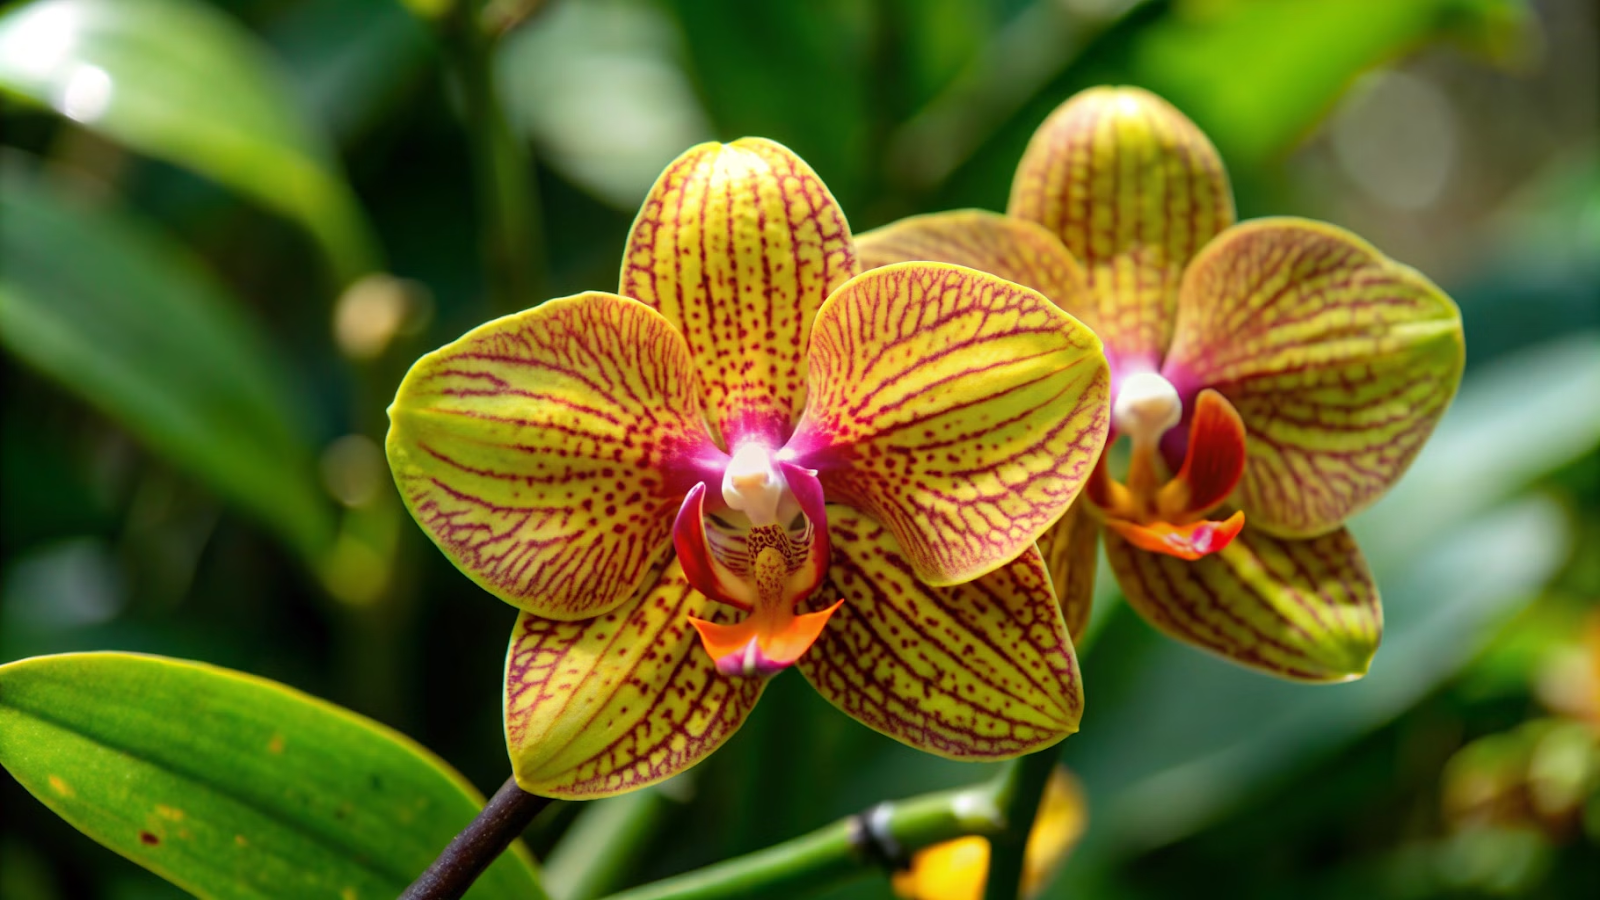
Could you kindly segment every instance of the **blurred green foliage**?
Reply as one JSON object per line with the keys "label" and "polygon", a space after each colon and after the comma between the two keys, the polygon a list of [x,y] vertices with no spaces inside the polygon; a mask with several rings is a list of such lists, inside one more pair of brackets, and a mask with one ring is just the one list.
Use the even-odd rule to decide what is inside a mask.
{"label": "blurred green foliage", "polygon": [[[1071,92],[1096,83],[1137,83],[1165,94],[1213,136],[1235,178],[1242,215],[1303,214],[1348,226],[1444,285],[1464,308],[1470,369],[1455,407],[1400,488],[1355,524],[1384,591],[1388,634],[1367,680],[1315,689],[1270,682],[1159,638],[1118,603],[1108,582],[1083,654],[1089,711],[1062,754],[1090,792],[1090,835],[1048,896],[1587,897],[1600,893],[1596,827],[1465,826],[1446,811],[1445,773],[1458,751],[1553,716],[1540,687],[1600,588],[1600,183],[1596,9],[1584,0],[857,0],[757,4],[718,0],[563,0],[482,4],[385,0],[32,0],[0,11],[0,340],[5,347],[0,450],[0,662],[69,649],[142,650],[198,659],[277,679],[380,719],[436,750],[486,789],[507,773],[497,704],[511,610],[475,589],[424,542],[398,509],[380,453],[385,407],[410,360],[491,316],[505,234],[525,234],[516,262],[552,296],[615,285],[617,253],[639,201],[662,166],[692,142],[755,134],[786,142],[819,170],[860,232],[906,214],[967,205],[1003,209],[1013,168],[1032,129]],[[780,677],[740,735],[690,777],[632,798],[550,809],[528,834],[558,896],[589,896],[768,845],[885,799],[973,781],[985,771],[915,754],[835,714],[796,677]],[[167,897],[173,889],[81,836],[5,778],[0,783],[0,896]],[[499,50],[479,79],[458,58],[480,9]],[[511,143],[498,158],[483,152],[498,108]],[[872,875],[835,897],[884,897],[888,880]]]}

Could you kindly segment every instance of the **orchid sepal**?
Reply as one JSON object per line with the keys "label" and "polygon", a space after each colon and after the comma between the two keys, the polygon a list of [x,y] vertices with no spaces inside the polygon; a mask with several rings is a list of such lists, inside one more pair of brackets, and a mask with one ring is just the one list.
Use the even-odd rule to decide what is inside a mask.
{"label": "orchid sepal", "polygon": [[888,528],[848,507],[828,506],[835,551],[827,587],[810,600],[813,610],[844,600],[814,647],[794,664],[826,699],[865,725],[917,749],[953,759],[998,761],[1049,747],[1077,730],[1084,698],[1076,656],[1042,559],[1033,547],[997,571],[960,585],[939,588],[922,582]]}
{"label": "orchid sepal", "polygon": [[719,674],[690,623],[692,617],[720,623],[738,614],[692,589],[675,561],[653,572],[651,584],[634,598],[610,612],[579,622],[559,622],[525,613],[517,620],[506,662],[504,717],[508,749],[518,786],[531,793],[565,799],[595,799],[636,790],[686,770],[710,754],[736,731],[760,697],[766,679],[728,679]]}
{"label": "orchid sepal", "polygon": [[640,590],[669,549],[672,513],[686,489],[723,455],[706,432],[698,378],[684,343],[670,323],[640,302],[590,291],[492,321],[420,359],[406,375],[389,410],[388,458],[403,500],[422,528],[458,568],[490,593],[521,609],[557,620],[581,620],[614,608]]}
{"label": "orchid sepal", "polygon": [[727,144],[711,142],[692,147],[666,168],[650,191],[632,227],[622,266],[619,291],[660,311],[684,336],[707,392],[708,422],[730,450],[748,439],[781,447],[804,404],[807,376],[805,350],[816,311],[831,292],[859,270],[847,221],[825,184],[807,164],[785,146],[762,138],[746,138]]}
{"label": "orchid sepal", "polygon": [[798,462],[816,470],[829,499],[856,507],[887,526],[923,582],[948,586],[977,578],[1011,562],[1067,510],[1088,476],[1109,428],[1106,406],[1109,376],[1098,338],[1037,291],[964,266],[935,263],[905,263],[878,268],[856,277],[836,291],[819,311],[810,352],[811,389],[805,412],[789,444]]}
{"label": "orchid sepal", "polygon": [[1344,528],[1310,540],[1279,539],[1257,529],[1245,528],[1222,550],[1193,561],[1138,549],[1114,532],[1107,533],[1106,554],[1130,605],[1160,631],[1238,664],[1290,680],[1313,682],[1340,682],[1359,678],[1366,672],[1382,635],[1382,613],[1376,586],[1355,542]]}
{"label": "orchid sepal", "polygon": [[1284,537],[1309,537],[1328,532],[1379,498],[1405,471],[1454,395],[1465,362],[1460,312],[1449,297],[1413,268],[1390,260],[1361,238],[1335,226],[1293,217],[1246,221],[1224,233],[1197,257],[1184,279],[1173,343],[1162,371],[1184,395],[1213,387],[1234,405],[1247,428],[1249,461],[1240,488],[1240,504],[1255,526]]}

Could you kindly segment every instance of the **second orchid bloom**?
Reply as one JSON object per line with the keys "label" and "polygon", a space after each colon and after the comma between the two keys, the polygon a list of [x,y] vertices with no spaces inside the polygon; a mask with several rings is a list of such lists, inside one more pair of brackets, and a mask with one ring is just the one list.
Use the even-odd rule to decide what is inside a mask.
{"label": "second orchid bloom", "polygon": [[1112,438],[1129,437],[1124,476],[1115,478],[1111,459],[1101,461],[1082,501],[1041,540],[1075,635],[1087,621],[1098,534],[1128,602],[1163,632],[1253,668],[1298,681],[1340,681],[1364,674],[1379,641],[1382,620],[1377,589],[1343,522],[1381,496],[1409,466],[1456,391],[1464,361],[1460,315],[1453,302],[1416,270],[1394,262],[1354,235],[1324,223],[1284,217],[1235,224],[1230,186],[1216,151],[1196,126],[1163,100],[1136,88],[1095,88],[1066,101],[1034,134],[1013,181],[1008,216],[969,210],[911,218],[860,237],[861,254],[868,267],[911,259],[942,260],[979,268],[1040,290],[1097,331],[1112,367]]}
{"label": "second orchid bloom", "polygon": [[787,149],[765,140],[694,147],[663,173],[636,220],[625,252],[619,294],[581,293],[488,323],[417,362],[392,405],[388,455],[406,505],[437,545],[476,583],[520,609],[506,668],[505,727],[518,783],[527,791],[559,797],[601,797],[657,782],[697,763],[738,729],[772,673],[793,665],[832,703],[869,726],[926,751],[963,759],[1004,759],[1047,746],[1076,729],[1083,699],[1072,644],[1036,540],[1067,511],[1091,476],[1109,430],[1110,374],[1099,338],[1037,290],[947,262],[914,262],[861,273],[847,221],[817,175]]}

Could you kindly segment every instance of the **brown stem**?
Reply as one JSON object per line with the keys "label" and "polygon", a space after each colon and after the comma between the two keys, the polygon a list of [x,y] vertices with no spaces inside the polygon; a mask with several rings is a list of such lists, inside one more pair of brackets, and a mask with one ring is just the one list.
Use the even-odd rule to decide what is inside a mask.
{"label": "brown stem", "polygon": [[511,777],[495,794],[476,818],[456,837],[422,875],[400,896],[400,900],[455,900],[462,897],[480,875],[526,828],[535,817],[551,800],[524,792]]}

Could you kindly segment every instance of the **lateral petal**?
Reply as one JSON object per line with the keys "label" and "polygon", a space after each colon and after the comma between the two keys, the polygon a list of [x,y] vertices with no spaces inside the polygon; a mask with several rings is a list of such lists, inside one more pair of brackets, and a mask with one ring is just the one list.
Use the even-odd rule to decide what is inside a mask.
{"label": "lateral petal", "polygon": [[490,593],[523,610],[558,619],[581,619],[611,609],[633,595],[668,548],[673,515],[688,486],[710,476],[722,455],[705,432],[699,391],[688,352],[671,324],[643,304],[614,295],[593,292],[547,302],[539,307],[489,322],[419,360],[406,375],[391,406],[387,453],[400,493],[416,520],[457,567]]}
{"label": "lateral petal", "polygon": [[987,211],[974,209],[910,216],[856,237],[857,253],[864,271],[899,262],[932,261],[957,264],[999,276],[1042,293],[1067,312],[1079,318],[1094,311],[1088,301],[1086,277],[1082,267],[1054,234],[1035,223]]}
{"label": "lateral petal", "polygon": [[1046,747],[1077,730],[1083,703],[1080,675],[1072,645],[1039,554],[1032,547],[1013,562],[977,580],[954,587],[932,587],[921,582],[888,529],[852,509],[828,507],[835,552],[828,585],[809,601],[813,611],[843,599],[821,637],[795,665],[826,699],[862,723],[908,745],[943,757],[968,760],[1006,759]]}
{"label": "lateral petal", "polygon": [[860,509],[888,526],[919,577],[931,584],[956,584],[992,572],[1032,546],[1039,535],[1065,512],[1089,474],[1107,436],[1109,373],[1096,336],[1037,292],[992,275],[949,264],[918,262],[893,265],[865,273],[840,288],[818,314],[810,351],[811,381],[807,410],[789,446],[800,464],[816,469],[828,498]]}
{"label": "lateral petal", "polygon": [[1092,609],[1100,527],[1098,519],[1088,508],[1088,498],[1086,493],[1080,495],[1061,519],[1039,538],[1038,547],[1050,573],[1069,634],[1081,637],[1087,627]]}
{"label": "lateral petal", "polygon": [[1086,270],[1090,300],[1081,317],[1106,343],[1117,371],[1157,368],[1170,339],[1180,277],[1192,257],[1235,219],[1231,191],[1220,157],[1206,136],[1180,112],[1156,95],[1134,87],[1100,87],[1080,92],[1056,109],[1035,132],[1014,176],[1008,214],[1040,224],[1057,236]]}
{"label": "lateral petal", "polygon": [[1153,626],[1172,637],[1222,656],[1230,661],[1286,679],[1313,682],[1339,682],[1362,677],[1380,641],[1382,617],[1377,588],[1352,537],[1342,528],[1310,540],[1278,539],[1248,525],[1225,549],[1193,561],[1139,549],[1113,531],[1105,532],[1108,559],[1128,602]]}
{"label": "lateral petal", "polygon": [[1253,526],[1288,538],[1324,534],[1379,498],[1405,471],[1455,394],[1465,361],[1460,313],[1451,299],[1417,271],[1386,258],[1365,241],[1333,225],[1279,217],[1245,222],[1222,235],[1195,260],[1184,280],[1175,339],[1162,371],[1185,397],[1210,386],[1234,404],[1247,430],[1248,458],[1240,488],[1241,505]]}
{"label": "lateral petal", "polygon": [[647,198],[633,226],[622,268],[620,293],[638,299],[662,313],[683,333],[707,393],[709,417],[731,451],[747,437],[782,446],[804,405],[807,373],[805,349],[815,313],[829,293],[858,271],[848,224],[827,188],[806,163],[782,145],[764,139],[748,138],[729,144],[708,143],[691,148],[664,171]]}
{"label": "lateral petal", "polygon": [[585,621],[559,622],[523,613],[515,626],[506,668],[505,727],[515,778],[524,790],[545,796],[572,799],[592,799],[628,792],[663,780],[700,762],[736,731],[758,699],[766,680],[757,678],[729,679],[718,674],[689,617],[726,624],[740,614],[709,600],[691,588],[675,561],[650,573],[660,578],[626,605]]}

